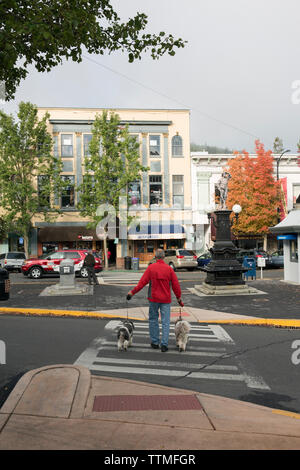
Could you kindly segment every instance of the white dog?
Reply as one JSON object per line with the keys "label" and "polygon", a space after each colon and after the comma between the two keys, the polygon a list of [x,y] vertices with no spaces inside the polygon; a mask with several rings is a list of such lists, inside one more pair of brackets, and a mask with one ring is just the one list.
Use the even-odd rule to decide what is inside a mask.
{"label": "white dog", "polygon": [[128,346],[132,346],[134,325],[132,321],[127,320],[123,322],[123,323],[118,330],[117,336],[118,340],[118,351],[121,351],[123,348],[126,352]]}
{"label": "white dog", "polygon": [[175,332],[176,344],[179,349],[180,352],[185,351],[188,339],[188,335],[191,327],[190,323],[185,320],[183,320],[180,318],[176,320],[175,325]]}

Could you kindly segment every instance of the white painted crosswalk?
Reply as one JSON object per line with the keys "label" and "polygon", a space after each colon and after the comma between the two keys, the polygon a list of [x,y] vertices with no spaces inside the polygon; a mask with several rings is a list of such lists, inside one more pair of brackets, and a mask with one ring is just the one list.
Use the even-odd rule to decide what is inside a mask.
{"label": "white painted crosswalk", "polygon": [[169,351],[163,354],[158,350],[150,349],[148,322],[135,322],[133,346],[126,352],[121,353],[117,351],[116,331],[121,321],[112,320],[106,324],[105,330],[108,336],[101,338],[96,338],[92,343],[78,358],[75,363],[89,368],[92,373],[133,377],[149,376],[181,378],[201,380],[243,382],[247,387],[262,390],[269,390],[268,386],[261,377],[254,376],[243,371],[235,359],[233,352],[234,342],[225,330],[219,325],[203,325],[192,324],[187,350],[183,353],[179,353],[175,345],[174,325],[172,323],[170,329]]}

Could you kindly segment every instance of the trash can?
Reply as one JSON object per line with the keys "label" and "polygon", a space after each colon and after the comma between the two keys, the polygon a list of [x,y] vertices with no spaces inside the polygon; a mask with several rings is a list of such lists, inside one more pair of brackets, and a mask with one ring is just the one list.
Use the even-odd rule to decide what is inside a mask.
{"label": "trash can", "polygon": [[130,270],[131,268],[131,258],[130,256],[126,256],[124,259],[125,270]]}
{"label": "trash can", "polygon": [[8,300],[10,296],[10,285],[9,274],[7,270],[5,269],[0,269],[0,300]]}
{"label": "trash can", "polygon": [[247,280],[250,276],[251,277],[256,279],[256,258],[244,257],[243,264],[243,266],[247,268],[249,270],[243,274]]}
{"label": "trash can", "polygon": [[139,270],[139,258],[132,258],[132,263],[131,265],[133,270]]}

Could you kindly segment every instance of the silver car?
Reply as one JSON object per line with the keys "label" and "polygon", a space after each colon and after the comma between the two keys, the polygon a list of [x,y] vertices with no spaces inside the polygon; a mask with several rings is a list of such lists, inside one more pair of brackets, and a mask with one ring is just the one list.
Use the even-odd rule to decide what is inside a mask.
{"label": "silver car", "polygon": [[6,253],[2,253],[0,256],[0,267],[8,270],[16,270],[20,272],[21,272],[21,268],[23,263],[26,258],[25,253],[21,252],[8,252]]}
{"label": "silver car", "polygon": [[174,270],[179,269],[186,269],[191,271],[197,269],[198,265],[197,256],[193,251],[185,249],[178,249],[174,250],[166,250],[164,259],[165,263],[172,267]]}

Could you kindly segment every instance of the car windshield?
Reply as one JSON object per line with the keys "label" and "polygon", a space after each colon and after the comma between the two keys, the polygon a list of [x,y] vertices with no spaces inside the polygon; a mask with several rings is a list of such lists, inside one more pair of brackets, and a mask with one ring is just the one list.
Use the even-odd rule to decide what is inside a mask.
{"label": "car windshield", "polygon": [[7,255],[7,259],[25,259],[25,254],[21,252],[16,252],[14,253],[8,253]]}
{"label": "car windshield", "polygon": [[179,255],[184,256],[194,256],[194,252],[186,250],[179,250]]}

